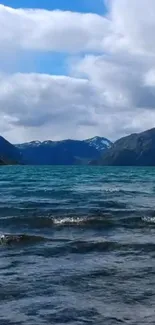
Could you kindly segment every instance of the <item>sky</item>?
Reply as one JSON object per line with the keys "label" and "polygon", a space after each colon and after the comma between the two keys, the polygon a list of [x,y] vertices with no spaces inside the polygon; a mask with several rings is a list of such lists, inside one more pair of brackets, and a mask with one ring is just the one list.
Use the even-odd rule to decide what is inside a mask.
{"label": "sky", "polygon": [[0,134],[13,143],[19,143],[34,140],[58,140],[67,138],[78,139],[83,139],[95,136],[104,136],[113,141],[125,135],[154,127],[155,123],[155,44],[154,40],[155,18],[155,0],[35,0],[2,0],[0,4],[0,128]]}

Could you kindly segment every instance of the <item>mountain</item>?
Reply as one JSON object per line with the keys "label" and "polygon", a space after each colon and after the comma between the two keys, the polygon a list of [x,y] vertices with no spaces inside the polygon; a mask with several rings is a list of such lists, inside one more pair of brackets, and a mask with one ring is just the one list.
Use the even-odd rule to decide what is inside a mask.
{"label": "mountain", "polygon": [[10,143],[7,140],[0,136],[0,165],[17,164],[22,162],[22,154],[21,154],[20,150]]}
{"label": "mountain", "polygon": [[67,165],[86,164],[90,161],[94,159],[98,159],[105,150],[111,146],[111,142],[107,139],[99,137],[93,137],[95,138],[84,140],[73,140],[51,141],[50,140],[42,142],[38,141],[33,141],[28,143],[20,144],[16,145],[16,148],[21,151],[23,158],[24,164],[45,165]]}
{"label": "mountain", "polygon": [[106,149],[110,148],[112,146],[112,142],[109,140],[103,137],[101,137],[97,136],[86,140],[84,140],[84,142],[88,143],[90,146],[95,148],[100,152],[104,151]]}
{"label": "mountain", "polygon": [[122,138],[118,140],[113,144],[111,148],[107,150],[103,156],[97,160],[92,162],[92,164],[97,165],[121,166],[155,166],[155,128],[151,129],[144,132],[132,134],[128,136]]}
{"label": "mountain", "polygon": [[107,139],[100,137],[96,137],[84,140],[78,140],[48,141],[41,142],[39,141],[34,141],[14,146],[2,137],[0,137],[0,165],[11,164],[23,164],[46,165],[76,165],[87,164],[98,165],[121,166],[155,166],[155,128],[144,132],[131,134],[118,140],[113,144]]}

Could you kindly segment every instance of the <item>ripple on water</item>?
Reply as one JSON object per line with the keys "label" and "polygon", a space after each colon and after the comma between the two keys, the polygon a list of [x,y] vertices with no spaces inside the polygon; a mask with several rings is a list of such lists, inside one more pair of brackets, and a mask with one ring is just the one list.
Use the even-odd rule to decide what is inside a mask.
{"label": "ripple on water", "polygon": [[0,169],[0,183],[1,187],[0,208],[0,261],[0,325],[17,325],[68,324],[77,325],[92,324],[103,325],[127,324],[129,325],[154,324],[155,314],[155,301],[154,297],[155,277],[154,269],[155,249],[155,219],[154,196],[155,170],[144,168],[133,168],[67,167],[41,167],[15,166]]}

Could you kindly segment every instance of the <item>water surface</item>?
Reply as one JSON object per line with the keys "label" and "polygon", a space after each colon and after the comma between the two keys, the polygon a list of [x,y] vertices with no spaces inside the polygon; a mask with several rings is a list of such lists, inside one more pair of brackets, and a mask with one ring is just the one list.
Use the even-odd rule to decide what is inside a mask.
{"label": "water surface", "polygon": [[0,255],[0,325],[17,325],[68,324],[75,325],[92,324],[96,325],[135,324],[154,324],[155,316],[155,168],[67,167],[0,167],[0,230],[1,234]]}

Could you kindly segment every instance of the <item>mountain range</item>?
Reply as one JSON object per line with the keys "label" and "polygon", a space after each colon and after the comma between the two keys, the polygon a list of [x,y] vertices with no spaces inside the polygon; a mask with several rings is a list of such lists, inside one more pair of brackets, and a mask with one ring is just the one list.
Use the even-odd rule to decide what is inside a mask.
{"label": "mountain range", "polygon": [[53,141],[49,140],[44,142],[36,141],[21,144],[13,145],[2,137],[0,137],[0,165],[16,164],[35,165],[84,165],[91,164],[89,165],[118,166],[155,166],[155,128],[139,133],[135,133],[120,139],[113,143],[109,140],[103,137],[96,137],[85,140],[70,140],[70,139],[59,141]]}
{"label": "mountain range", "polygon": [[52,141],[50,140],[42,142],[38,141],[34,141],[26,143],[21,144],[13,145],[6,140],[2,137],[0,137],[0,164],[14,164],[39,165],[66,165],[87,164],[94,159],[98,159],[104,151],[111,147],[112,143],[111,141],[105,138],[101,137],[95,137],[90,139],[84,140],[70,140],[70,139],[59,141]]}

